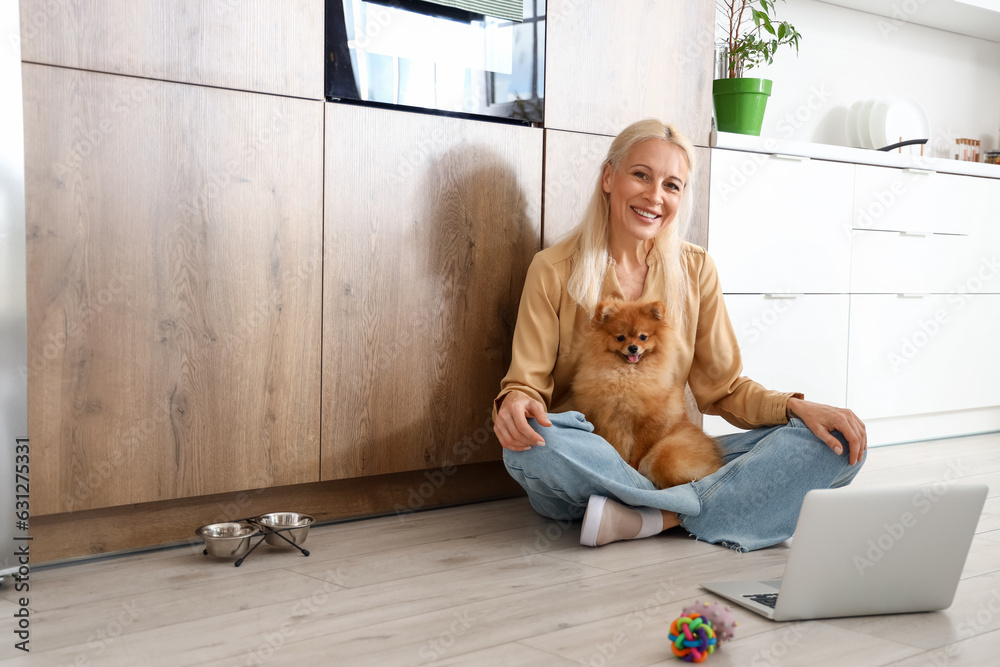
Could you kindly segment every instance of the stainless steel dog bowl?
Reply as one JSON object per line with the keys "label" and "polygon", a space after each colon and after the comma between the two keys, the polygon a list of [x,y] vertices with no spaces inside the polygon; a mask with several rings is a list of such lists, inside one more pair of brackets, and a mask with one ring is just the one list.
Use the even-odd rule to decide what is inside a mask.
{"label": "stainless steel dog bowl", "polygon": [[204,526],[197,529],[196,534],[204,539],[206,549],[209,555],[220,557],[242,557],[249,551],[251,544],[251,538],[258,533],[258,528],[250,524],[241,522],[223,522]]}
{"label": "stainless steel dog bowl", "polygon": [[[313,516],[294,512],[274,512],[258,516],[254,521],[262,526],[266,543],[273,546],[290,548],[294,545],[300,545],[305,542],[308,533],[309,527],[315,520]],[[270,531],[282,529],[279,534]]]}

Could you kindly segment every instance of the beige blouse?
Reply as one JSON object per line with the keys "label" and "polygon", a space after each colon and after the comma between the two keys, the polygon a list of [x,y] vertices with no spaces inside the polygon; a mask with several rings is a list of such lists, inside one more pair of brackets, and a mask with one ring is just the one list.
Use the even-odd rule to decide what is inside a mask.
{"label": "beige blouse", "polygon": [[[786,406],[789,397],[804,397],[801,393],[771,391],[741,374],[742,363],[737,341],[724,302],[715,264],[703,248],[684,242],[680,259],[690,281],[686,304],[688,330],[678,334],[674,377],[686,379],[702,413],[721,416],[735,426],[746,428],[787,423]],[[494,403],[493,418],[503,397],[512,391],[519,391],[542,402],[550,413],[574,410],[571,386],[575,371],[574,348],[589,325],[587,313],[568,295],[567,284],[576,243],[569,239],[536,254],[528,270],[520,304],[513,342],[511,367],[501,383],[501,391]],[[665,273],[656,252],[650,252],[647,259],[648,271],[640,301],[665,299]],[[608,270],[601,298],[625,298],[614,271]]]}

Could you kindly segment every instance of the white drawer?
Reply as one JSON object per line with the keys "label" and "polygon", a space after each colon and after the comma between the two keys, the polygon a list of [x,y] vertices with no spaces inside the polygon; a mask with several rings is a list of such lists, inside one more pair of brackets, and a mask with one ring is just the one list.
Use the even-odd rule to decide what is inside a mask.
{"label": "white drawer", "polygon": [[851,293],[945,293],[954,291],[967,282],[974,270],[969,261],[973,251],[973,241],[968,236],[879,231],[854,230],[851,271]]}
{"label": "white drawer", "polygon": [[723,289],[728,293],[847,293],[849,284],[853,174],[854,165],[805,159],[787,159],[779,156],[712,149],[708,250],[716,261]]}
{"label": "white drawer", "polygon": [[971,210],[971,234],[977,237],[981,242],[990,244],[991,248],[1000,250],[1000,179],[968,177],[965,185],[968,205]]}
{"label": "white drawer", "polygon": [[1000,358],[995,342],[1000,328],[1000,295],[990,294],[966,295],[950,294],[908,298],[891,295],[851,295],[847,405],[863,419],[935,413],[1000,405],[1000,383],[995,381]]}
{"label": "white drawer", "polygon": [[[796,297],[741,294],[726,294],[725,301],[740,347],[745,375],[774,391],[802,391],[808,400],[844,407],[846,401],[849,295],[805,295]],[[720,418],[705,416],[705,429],[715,435],[739,431]]]}
{"label": "white drawer", "polygon": [[853,228],[862,229],[957,234],[968,234],[972,224],[974,204],[971,194],[970,177],[919,170],[857,165],[855,173]]}

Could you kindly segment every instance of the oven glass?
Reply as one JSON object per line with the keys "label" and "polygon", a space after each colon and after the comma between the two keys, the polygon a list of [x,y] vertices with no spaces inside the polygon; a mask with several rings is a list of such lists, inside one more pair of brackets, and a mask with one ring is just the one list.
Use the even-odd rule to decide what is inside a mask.
{"label": "oven glass", "polygon": [[543,123],[544,94],[545,0],[525,0],[523,21],[491,17],[426,2],[399,0],[326,0],[327,59],[326,64],[327,98],[432,110],[450,114],[484,116],[526,123]]}

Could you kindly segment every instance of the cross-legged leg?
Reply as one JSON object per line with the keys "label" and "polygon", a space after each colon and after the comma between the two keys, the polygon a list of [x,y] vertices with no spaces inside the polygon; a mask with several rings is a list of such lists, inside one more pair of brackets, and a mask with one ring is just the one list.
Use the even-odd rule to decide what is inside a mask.
{"label": "cross-legged leg", "polygon": [[523,452],[504,451],[504,462],[512,477],[526,489],[533,508],[541,515],[560,520],[583,518],[591,495],[607,497],[633,507],[649,507],[676,513],[683,527],[700,539],[744,550],[756,549],[783,541],[792,535],[805,492],[814,488],[846,486],[862,467],[847,465],[847,447],[841,457],[833,453],[797,418],[788,425],[756,430],[720,439],[724,450],[725,467],[700,481],[660,490],[623,460],[609,444],[591,431],[592,427],[579,412],[549,414],[553,427],[540,427],[533,419],[529,422],[547,443]]}

